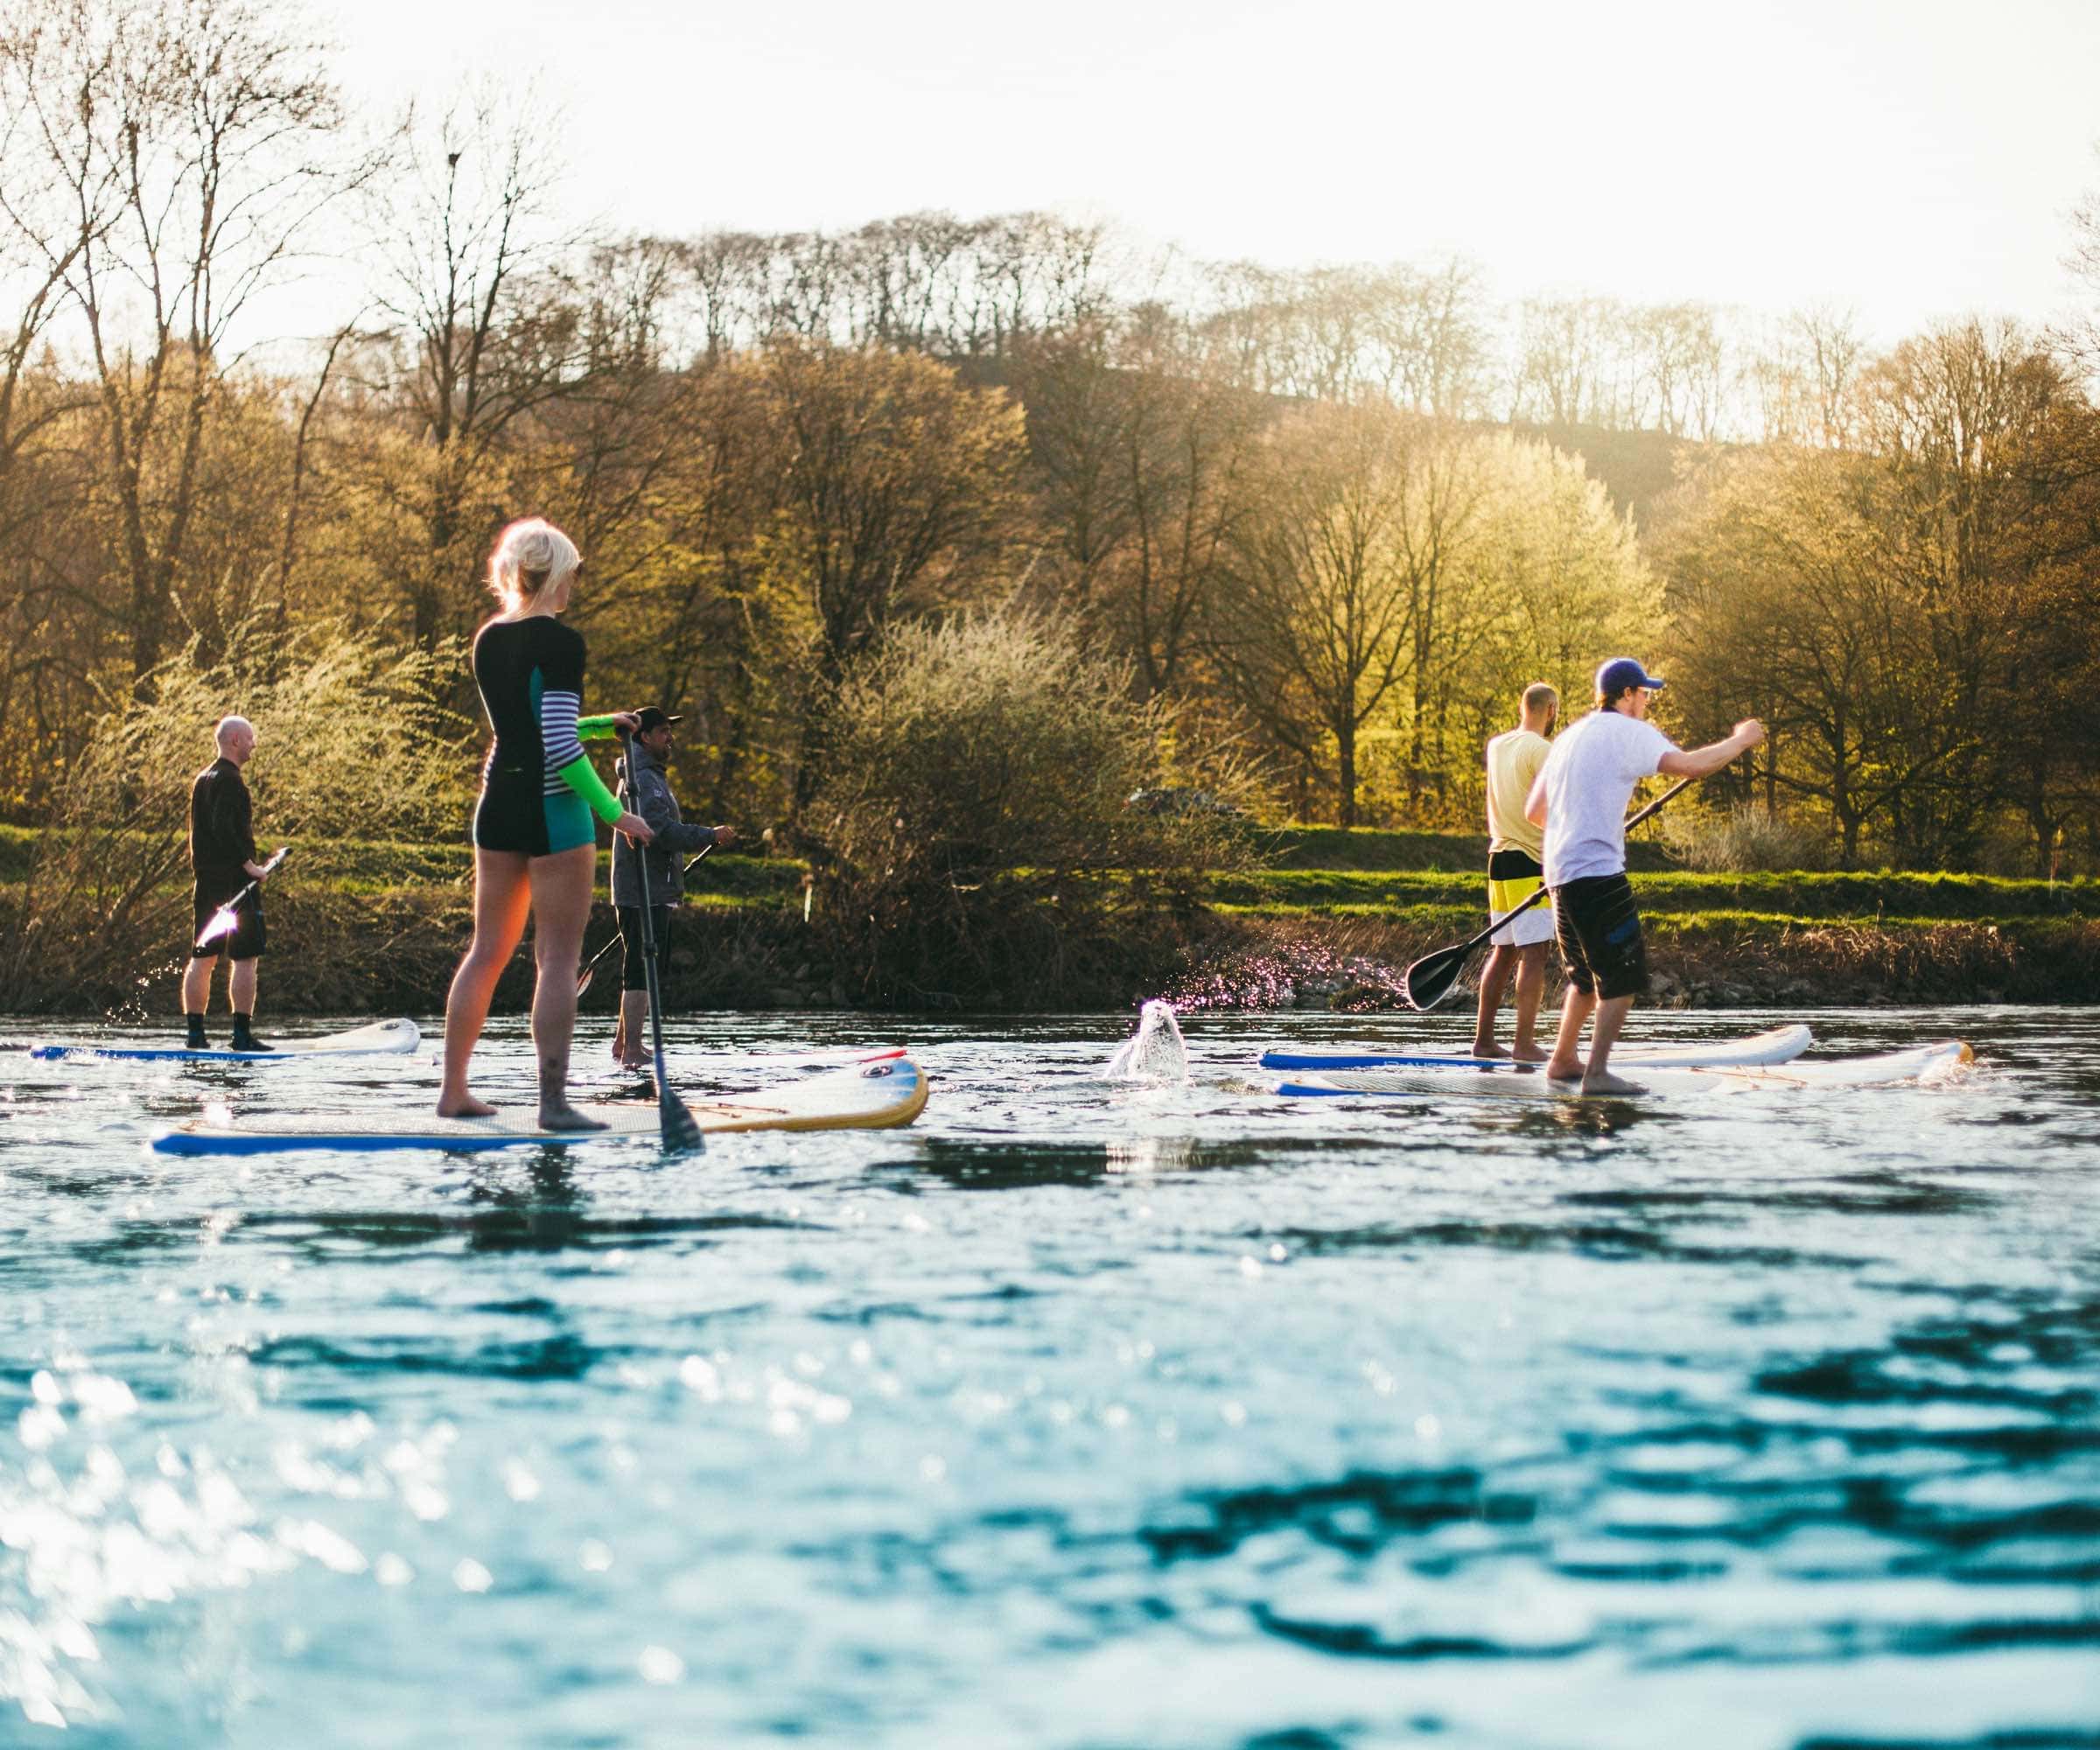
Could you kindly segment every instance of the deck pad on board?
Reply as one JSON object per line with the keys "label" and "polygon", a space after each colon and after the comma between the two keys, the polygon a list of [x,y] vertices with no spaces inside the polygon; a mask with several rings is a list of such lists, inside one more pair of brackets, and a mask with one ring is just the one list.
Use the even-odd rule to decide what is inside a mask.
{"label": "deck pad on board", "polygon": [[1642,1096],[1585,1096],[1578,1083],[1549,1082],[1537,1067],[1496,1061],[1463,1075],[1436,1068],[1332,1071],[1282,1082],[1274,1090],[1280,1095],[1309,1097],[1376,1095],[1552,1099],[1665,1097],[1733,1089],[1830,1089],[1908,1083],[1970,1060],[1974,1054],[1964,1041],[1950,1040],[1898,1052],[1859,1058],[1798,1060],[1775,1065],[1675,1068],[1624,1063],[1615,1051],[1610,1061],[1643,1086]]}
{"label": "deck pad on board", "polygon": [[[1740,1039],[1622,1046],[1613,1053],[1614,1063],[1647,1068],[1692,1068],[1782,1064],[1801,1056],[1813,1041],[1807,1026],[1796,1023]],[[1508,1059],[1480,1058],[1461,1048],[1407,1052],[1359,1046],[1328,1049],[1270,1048],[1257,1060],[1262,1068],[1318,1072],[1391,1069],[1466,1070],[1507,1065]]]}
{"label": "deck pad on board", "polygon": [[[525,1145],[566,1145],[658,1135],[661,1120],[654,1101],[581,1104],[578,1110],[606,1124],[607,1130],[584,1132],[543,1130],[527,1105],[485,1118],[442,1120],[427,1110],[384,1113],[363,1123],[335,1115],[215,1124],[200,1122],[158,1134],[150,1144],[158,1152],[188,1155],[245,1154],[318,1149],[363,1152],[399,1149],[475,1150]],[[773,1088],[717,1099],[690,1099],[686,1102],[703,1133],[887,1128],[910,1124],[925,1104],[929,1086],[922,1070],[906,1055],[892,1054]]]}

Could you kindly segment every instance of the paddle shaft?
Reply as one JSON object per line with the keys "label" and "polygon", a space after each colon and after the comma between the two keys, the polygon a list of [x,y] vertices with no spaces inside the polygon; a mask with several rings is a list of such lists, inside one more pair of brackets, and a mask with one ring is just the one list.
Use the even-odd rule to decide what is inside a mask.
{"label": "paddle shaft", "polygon": [[200,957],[208,942],[227,933],[217,929],[220,918],[234,913],[238,907],[261,884],[263,878],[276,868],[287,854],[288,847],[282,847],[262,864],[263,875],[251,878],[232,899],[216,909],[206,927],[206,934],[193,942],[192,957]]}
{"label": "paddle shaft", "polygon": [[[652,1035],[653,1068],[658,1099],[662,1143],[667,1150],[698,1149],[703,1144],[696,1123],[668,1083],[662,1026],[662,1001],[645,847],[637,844],[635,864],[640,886],[640,920],[645,952],[644,972]],[[634,771],[632,738],[623,733],[621,739],[626,750],[627,771],[631,777]]]}
{"label": "paddle shaft", "polygon": [[[1438,1005],[1449,992],[1467,957],[1510,920],[1548,898],[1550,891],[1542,884],[1527,899],[1504,914],[1492,919],[1487,927],[1465,942],[1428,955],[1410,964],[1402,976],[1402,993],[1410,1006],[1421,1012]],[[1643,822],[1698,779],[1690,776],[1682,780],[1628,819],[1624,828],[1629,830]]]}
{"label": "paddle shaft", "polygon": [[[588,990],[596,965],[623,939],[621,934],[616,930],[612,937],[605,943],[584,965],[578,980],[577,993],[579,998]],[[696,866],[715,847],[711,844],[702,848],[683,867],[681,876],[689,876]],[[644,852],[639,847],[636,853],[639,858]]]}

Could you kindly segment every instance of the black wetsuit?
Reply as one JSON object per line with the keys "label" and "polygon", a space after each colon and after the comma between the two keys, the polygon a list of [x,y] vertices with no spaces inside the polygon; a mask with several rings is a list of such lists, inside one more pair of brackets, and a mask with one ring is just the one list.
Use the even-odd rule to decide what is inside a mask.
{"label": "black wetsuit", "polygon": [[549,614],[488,621],[475,636],[472,670],[494,735],[484,769],[482,791],[473,820],[473,843],[480,848],[542,857],[595,843],[592,811],[611,824],[621,811],[584,753],[580,738],[611,733],[609,718],[578,718],[585,654],[584,639]]}
{"label": "black wetsuit", "polygon": [[[194,925],[190,942],[193,945],[212,917],[250,880],[245,865],[256,860],[250,796],[236,764],[221,755],[194,779],[190,799],[190,852],[195,883],[193,899]],[[215,952],[239,961],[259,957],[266,948],[260,886],[241,902],[235,931],[218,942]]]}

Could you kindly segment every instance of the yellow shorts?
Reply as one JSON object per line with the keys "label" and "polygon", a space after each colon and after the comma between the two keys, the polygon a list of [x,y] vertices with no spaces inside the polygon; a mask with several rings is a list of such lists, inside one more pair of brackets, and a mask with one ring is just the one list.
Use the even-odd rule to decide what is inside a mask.
{"label": "yellow shorts", "polygon": [[[1490,938],[1493,944],[1522,946],[1551,942],[1555,937],[1554,914],[1550,902],[1542,901],[1516,918]],[[1536,876],[1488,882],[1488,900],[1490,917],[1502,917],[1540,889],[1542,881]]]}

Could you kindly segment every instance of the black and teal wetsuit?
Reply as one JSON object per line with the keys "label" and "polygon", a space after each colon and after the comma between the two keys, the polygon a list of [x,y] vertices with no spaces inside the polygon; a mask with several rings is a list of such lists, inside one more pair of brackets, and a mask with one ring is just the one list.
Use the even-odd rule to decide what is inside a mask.
{"label": "black and teal wetsuit", "polygon": [[586,648],[582,636],[548,615],[490,621],[475,635],[472,668],[494,736],[484,769],[482,791],[473,820],[473,844],[480,848],[541,857],[594,843],[593,812],[611,825],[622,811],[583,750],[582,739],[608,737],[614,732],[610,718],[578,718]]}

